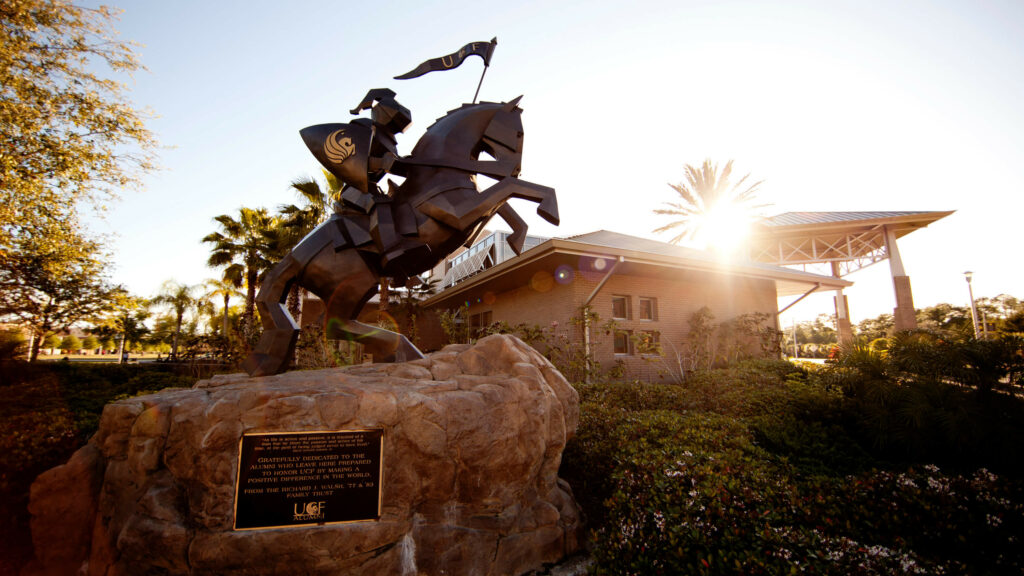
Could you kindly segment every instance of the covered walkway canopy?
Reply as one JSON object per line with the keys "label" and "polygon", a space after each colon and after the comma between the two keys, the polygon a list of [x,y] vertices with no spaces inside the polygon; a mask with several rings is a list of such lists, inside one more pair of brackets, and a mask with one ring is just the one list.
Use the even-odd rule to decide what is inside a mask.
{"label": "covered walkway canopy", "polygon": [[[894,312],[895,325],[898,330],[916,329],[916,322],[910,283],[898,251],[897,239],[953,213],[953,211],[904,211],[900,212],[789,212],[762,220],[753,232],[749,247],[749,258],[753,261],[785,266],[800,266],[805,270],[828,266],[832,276],[839,278],[885,259],[889,259],[896,300]],[[846,300],[841,290],[837,290],[836,309],[841,339],[849,340],[852,336]]]}

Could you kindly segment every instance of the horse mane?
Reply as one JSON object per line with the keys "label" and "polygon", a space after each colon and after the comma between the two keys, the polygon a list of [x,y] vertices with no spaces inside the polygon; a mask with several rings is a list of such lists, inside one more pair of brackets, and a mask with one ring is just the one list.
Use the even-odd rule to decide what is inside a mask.
{"label": "horse mane", "polygon": [[446,119],[454,113],[462,111],[471,108],[475,108],[480,106],[489,105],[501,107],[505,105],[505,103],[483,101],[474,104],[472,103],[464,103],[459,107],[448,111],[442,116],[434,120],[432,124],[425,129],[428,131],[441,121]]}

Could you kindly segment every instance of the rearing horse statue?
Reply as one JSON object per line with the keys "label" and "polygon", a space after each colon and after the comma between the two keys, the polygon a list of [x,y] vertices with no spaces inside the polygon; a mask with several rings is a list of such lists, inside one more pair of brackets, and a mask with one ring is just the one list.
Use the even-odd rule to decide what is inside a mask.
{"label": "rearing horse statue", "polygon": [[[292,251],[266,274],[256,300],[264,331],[252,354],[241,365],[251,376],[282,373],[293,354],[300,328],[284,306],[288,291],[295,282],[325,302],[325,337],[358,341],[377,362],[405,361],[423,357],[419,350],[403,335],[356,321],[361,309],[377,290],[382,276],[401,281],[430,269],[461,245],[470,245],[487,221],[497,213],[514,230],[508,241],[518,254],[525,238],[526,224],[506,203],[512,197],[538,202],[537,214],[557,226],[559,219],[555,189],[519,180],[523,135],[519,97],[507,103],[480,102],[450,111],[428,128],[408,157],[398,156],[395,135],[405,129],[411,120],[408,110],[394,100],[394,92],[387,89],[372,89],[352,114],[371,108],[371,119],[360,118],[348,124],[323,124],[299,131],[308,147],[324,167],[346,184],[334,214],[297,244]],[[390,180],[387,194],[376,185],[386,173],[406,178],[399,186]],[[478,173],[497,180],[491,187],[478,191],[475,177]]]}

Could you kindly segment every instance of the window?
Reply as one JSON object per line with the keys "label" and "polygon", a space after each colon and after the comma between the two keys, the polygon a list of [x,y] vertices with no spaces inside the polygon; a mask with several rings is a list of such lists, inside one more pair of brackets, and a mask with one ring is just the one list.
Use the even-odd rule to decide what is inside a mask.
{"label": "window", "polygon": [[615,355],[629,355],[631,352],[631,333],[628,331],[618,330],[614,332],[613,343],[613,350]]}
{"label": "window", "polygon": [[643,355],[661,355],[660,342],[660,333],[656,331],[643,331],[638,334],[636,347],[639,353]]}
{"label": "window", "polygon": [[612,319],[631,319],[630,300],[628,296],[618,296],[612,295]]}
{"label": "window", "polygon": [[492,310],[480,313],[471,315],[469,327],[470,329],[470,334],[475,337],[482,333],[483,330],[489,327],[492,323]]}
{"label": "window", "polygon": [[655,298],[643,297],[639,297],[639,320],[652,321],[657,320],[657,303]]}

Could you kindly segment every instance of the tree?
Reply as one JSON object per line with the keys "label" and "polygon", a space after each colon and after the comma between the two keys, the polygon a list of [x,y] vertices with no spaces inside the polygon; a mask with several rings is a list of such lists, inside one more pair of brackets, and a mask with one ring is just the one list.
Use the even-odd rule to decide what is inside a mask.
{"label": "tree", "polygon": [[234,284],[230,282],[226,279],[208,279],[203,283],[206,290],[204,296],[208,298],[218,297],[223,298],[221,337],[228,338],[229,319],[230,301],[232,297],[243,295],[238,290]]}
{"label": "tree", "polygon": [[245,308],[243,315],[243,327],[247,338],[251,336],[254,326],[254,306],[256,290],[263,273],[273,264],[271,257],[275,248],[271,240],[272,230],[278,224],[277,219],[270,215],[265,208],[254,209],[242,207],[237,220],[229,215],[219,215],[213,219],[220,224],[222,231],[209,234],[201,241],[213,244],[212,252],[207,264],[212,267],[225,267],[224,278],[237,287],[246,286]]}
{"label": "tree", "polygon": [[94,351],[100,347],[100,342],[97,336],[89,335],[82,341],[81,348],[85,350]]}
{"label": "tree", "polygon": [[96,320],[96,332],[102,335],[105,339],[105,349],[113,348],[111,340],[118,341],[118,363],[122,362],[124,349],[131,349],[132,345],[139,342],[149,331],[144,323],[150,314],[148,309],[149,303],[144,299],[133,296],[121,287],[111,291],[107,313]]}
{"label": "tree", "polygon": [[[61,343],[61,339],[55,334],[48,334],[43,340],[41,346],[42,348],[51,349],[55,349],[59,348]],[[38,350],[35,352],[38,353]]]}
{"label": "tree", "polygon": [[[10,243],[28,227],[58,229],[63,226],[80,224],[74,217],[82,201],[95,206],[116,196],[116,190],[138,186],[142,174],[154,168],[155,137],[144,127],[145,115],[135,110],[125,96],[125,84],[103,76],[103,71],[127,75],[141,68],[129,43],[113,39],[115,11],[108,7],[87,8],[59,0],[13,0],[0,3],[0,133],[0,251],[9,250]],[[50,238],[57,243],[62,235]]]}
{"label": "tree", "polygon": [[[32,226],[24,229],[14,238],[9,251],[0,252],[0,320],[14,321],[27,327],[34,337],[29,360],[36,360],[41,341],[47,334],[65,331],[75,322],[88,319],[102,312],[106,308],[111,289],[104,274],[104,263],[99,257],[99,243],[69,230],[52,230],[52,226]],[[71,241],[52,242],[52,235]]]}
{"label": "tree", "polygon": [[892,336],[894,331],[894,320],[892,314],[882,314],[872,319],[866,319],[857,324],[856,333],[860,336],[867,342],[880,338]]}
{"label": "tree", "polygon": [[173,311],[175,319],[171,348],[171,358],[177,358],[177,352],[184,316],[189,310],[197,304],[197,300],[193,295],[194,287],[171,280],[167,280],[161,287],[160,293],[150,301],[154,305],[166,305]]}
{"label": "tree", "polygon": [[679,197],[679,202],[664,202],[667,207],[654,210],[656,214],[679,218],[653,231],[659,233],[679,229],[679,233],[671,239],[669,243],[677,244],[685,240],[694,240],[701,244],[723,247],[729,240],[740,237],[741,228],[746,228],[761,209],[765,208],[768,204],[757,204],[755,200],[761,181],[746,185],[749,173],[734,184],[730,182],[733,160],[728,161],[720,173],[717,165],[706,158],[700,168],[687,164],[685,168],[686,181],[678,184],[669,184]]}
{"label": "tree", "polygon": [[969,332],[973,334],[971,315],[970,309],[966,307],[956,306],[946,303],[940,303],[932,306],[916,310],[916,317],[919,328],[939,332],[954,332],[962,334]]}
{"label": "tree", "polygon": [[66,355],[82,349],[82,341],[76,336],[69,334],[61,340],[59,347]]}

